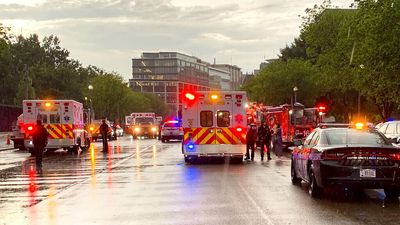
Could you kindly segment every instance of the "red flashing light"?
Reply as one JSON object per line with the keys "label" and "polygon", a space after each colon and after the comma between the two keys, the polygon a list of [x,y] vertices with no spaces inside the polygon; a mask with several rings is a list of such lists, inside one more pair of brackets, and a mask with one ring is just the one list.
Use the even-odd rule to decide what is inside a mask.
{"label": "red flashing light", "polygon": [[391,159],[396,161],[400,161],[400,154],[399,153],[395,153],[393,154],[389,154],[389,155]]}
{"label": "red flashing light", "polygon": [[240,127],[239,127],[237,128],[236,129],[237,132],[242,132],[244,130]]}
{"label": "red flashing light", "polygon": [[183,127],[179,127],[179,131],[183,131]]}
{"label": "red flashing light", "polygon": [[33,131],[33,126],[28,126],[27,129],[29,131]]}
{"label": "red flashing light", "polygon": [[321,111],[327,110],[326,109],[326,107],[324,106],[320,106],[317,108]]}
{"label": "red flashing light", "polygon": [[186,99],[190,100],[194,100],[195,99],[195,95],[191,93],[186,93],[185,96]]}

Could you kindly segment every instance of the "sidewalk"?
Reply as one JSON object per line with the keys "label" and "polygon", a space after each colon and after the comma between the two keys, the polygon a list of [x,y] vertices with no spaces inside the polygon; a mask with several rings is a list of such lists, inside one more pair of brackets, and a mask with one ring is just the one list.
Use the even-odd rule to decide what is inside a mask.
{"label": "sidewalk", "polygon": [[14,149],[14,146],[12,141],[10,141],[10,145],[5,144],[7,143],[7,136],[12,134],[10,133],[12,132],[0,132],[0,151],[8,150],[13,149]]}

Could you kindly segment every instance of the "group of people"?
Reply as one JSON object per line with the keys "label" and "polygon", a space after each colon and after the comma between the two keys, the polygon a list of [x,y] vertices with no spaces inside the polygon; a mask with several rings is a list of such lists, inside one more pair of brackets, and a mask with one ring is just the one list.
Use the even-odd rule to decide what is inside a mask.
{"label": "group of people", "polygon": [[252,122],[248,128],[246,138],[246,156],[245,160],[250,160],[254,161],[255,152],[257,148],[256,147],[256,143],[258,138],[260,149],[261,161],[265,160],[264,159],[264,153],[266,150],[267,154],[268,160],[271,160],[271,155],[272,145],[275,153],[279,159],[283,156],[282,139],[282,133],[279,122],[277,125],[275,132],[269,128],[267,122],[264,122],[258,129]]}
{"label": "group of people", "polygon": [[[36,168],[40,171],[42,167],[42,162],[43,154],[48,143],[48,134],[47,130],[43,125],[41,120],[37,120],[35,131],[32,136],[32,140],[34,148],[34,154],[36,158]],[[103,152],[108,152],[108,144],[107,140],[108,130],[109,128],[107,124],[105,119],[103,119],[100,128],[100,132],[102,136],[103,144]]]}

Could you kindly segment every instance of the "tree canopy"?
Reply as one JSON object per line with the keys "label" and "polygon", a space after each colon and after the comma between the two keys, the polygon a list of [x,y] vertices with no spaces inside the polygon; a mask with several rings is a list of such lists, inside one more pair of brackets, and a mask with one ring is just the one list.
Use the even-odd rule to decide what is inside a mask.
{"label": "tree canopy", "polygon": [[[70,58],[70,52],[66,49],[61,47],[61,41],[57,36],[51,35],[40,40],[38,34],[33,34],[28,37],[10,35],[10,28],[4,27],[0,22],[0,96],[2,96],[0,103],[12,105],[21,105],[23,99],[72,99],[84,103],[88,106],[90,100],[97,118],[106,117],[112,120],[121,120],[126,115],[132,112],[148,111],[156,113],[160,115],[167,115],[168,109],[164,102],[153,96],[133,92],[124,81],[121,75],[114,73],[109,73],[95,66],[91,66],[84,67],[79,61]],[[88,89],[89,84],[93,86],[93,90],[90,93]]]}
{"label": "tree canopy", "polygon": [[[270,64],[253,79],[243,86],[253,100],[275,105],[279,104],[288,103],[293,93],[290,88],[296,85],[299,89],[299,100],[304,102],[309,107],[313,106],[312,100],[324,98],[328,100],[330,112],[343,122],[351,120],[358,115],[358,103],[362,114],[372,120],[387,120],[397,108],[400,102],[399,91],[400,48],[397,46],[400,41],[400,2],[396,0],[356,0],[353,9],[339,9],[331,6],[330,1],[326,1],[321,5],[306,10],[299,37],[295,39],[293,44],[281,49],[280,60]],[[266,89],[273,88],[273,93]]]}

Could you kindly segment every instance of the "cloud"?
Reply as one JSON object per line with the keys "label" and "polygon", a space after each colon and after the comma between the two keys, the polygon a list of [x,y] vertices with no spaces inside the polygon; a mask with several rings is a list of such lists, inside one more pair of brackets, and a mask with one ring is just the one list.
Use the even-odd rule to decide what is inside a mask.
{"label": "cloud", "polygon": [[[178,51],[196,56],[210,62],[216,57],[219,63],[233,63],[247,71],[255,70],[264,57],[269,58],[275,57],[283,47],[299,34],[300,19],[298,15],[303,13],[305,9],[316,4],[314,0],[278,0],[274,1],[256,0],[203,0],[199,1],[187,0],[98,0],[82,1],[72,0],[66,1],[62,0],[41,1],[35,4],[0,4],[0,19],[5,25],[9,24],[13,25],[14,31],[18,33],[21,29],[26,32],[37,32],[41,37],[53,34],[61,38],[61,46],[70,50],[72,56],[86,65],[90,64],[98,66],[110,71],[116,71],[122,74],[128,80],[131,76],[131,58],[140,56],[141,51]],[[340,2],[352,2],[349,0],[344,0]]]}

